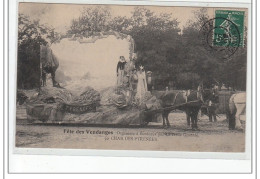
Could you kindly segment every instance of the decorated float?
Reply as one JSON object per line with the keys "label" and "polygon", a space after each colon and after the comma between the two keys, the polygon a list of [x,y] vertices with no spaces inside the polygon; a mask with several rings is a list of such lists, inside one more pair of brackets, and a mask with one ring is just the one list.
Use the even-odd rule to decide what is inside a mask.
{"label": "decorated float", "polygon": [[[134,41],[131,36],[112,31],[108,32],[98,33],[88,38],[72,36],[72,37],[63,39],[58,43],[51,46],[40,46],[40,55],[41,87],[36,90],[21,90],[24,96],[28,97],[23,105],[26,112],[26,118],[28,123],[73,124],[104,124],[127,125],[145,125],[152,121],[157,122],[161,122],[161,115],[157,114],[147,117],[143,111],[160,109],[160,101],[148,91],[146,78],[150,83],[150,71],[147,77],[144,67],[135,67],[136,54],[134,52]],[[123,68],[118,67],[119,62],[119,58],[124,57]],[[113,48],[109,47],[113,43]]]}

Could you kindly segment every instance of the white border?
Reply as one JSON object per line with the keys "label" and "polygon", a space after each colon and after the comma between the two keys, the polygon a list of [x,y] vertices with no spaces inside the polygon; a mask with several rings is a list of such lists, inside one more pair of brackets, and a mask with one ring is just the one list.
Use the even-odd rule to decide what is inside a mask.
{"label": "white border", "polygon": [[[17,22],[17,7],[18,3],[15,1],[10,1],[9,4],[9,69],[9,143],[9,150],[10,164],[10,171],[15,172],[31,172],[29,171],[37,166],[29,164],[30,168],[23,168],[20,162],[30,158],[42,158],[42,156],[35,156],[35,154],[43,154],[50,155],[43,158],[56,158],[62,155],[63,158],[69,158],[64,156],[65,155],[73,156],[73,159],[80,159],[78,155],[109,156],[147,157],[163,157],[167,158],[171,157],[180,158],[187,158],[182,160],[194,158],[235,159],[247,159],[238,161],[243,164],[238,166],[232,170],[229,166],[236,165],[237,161],[232,164],[232,160],[218,160],[221,164],[221,167],[217,168],[211,168],[211,170],[207,164],[202,168],[197,169],[193,167],[187,167],[185,162],[173,168],[171,168],[171,172],[188,172],[186,171],[195,172],[223,172],[230,173],[237,172],[242,173],[251,171],[251,162],[250,158],[251,150],[251,120],[247,120],[246,137],[246,153],[225,153],[203,152],[189,152],[157,151],[150,151],[106,150],[97,150],[65,149],[32,149],[28,148],[24,149],[18,148],[14,148],[15,124],[15,113],[16,109],[15,100],[16,78],[16,56],[17,52],[16,50],[17,28],[16,26]],[[225,3],[216,3],[224,1],[215,1],[207,4],[204,0],[203,3],[195,1],[191,2],[141,1],[88,1],[78,0],[77,3],[95,4],[106,4],[139,5],[151,5],[174,6],[194,6],[217,7],[243,7],[248,8],[248,18],[251,19],[251,5],[249,0],[244,1],[240,0],[244,4],[235,4],[234,1],[225,1]],[[247,70],[248,74],[247,79],[247,84],[249,88],[247,88],[247,119],[251,119],[251,79],[252,74],[251,69],[251,22],[249,19],[248,24],[248,61]],[[33,0],[35,1],[18,1],[20,2],[38,2],[59,3],[63,2],[60,0],[51,1],[44,0],[40,1]],[[34,170],[36,172],[47,172],[53,170],[42,170],[39,168]],[[78,170],[68,169],[64,168],[63,172],[66,171],[79,172]],[[75,1],[70,0],[65,3],[76,3]],[[214,163],[216,160],[206,160]],[[19,155],[21,154],[32,154],[30,155]],[[141,170],[145,171],[146,166]],[[161,172],[166,172],[162,169],[160,169]],[[17,165],[13,165],[15,161]],[[178,167],[178,166],[182,166],[184,168]],[[195,162],[197,160],[191,160]],[[103,171],[107,171],[105,168]],[[58,172],[56,170],[52,172]],[[154,170],[155,173],[158,170]],[[131,170],[126,170],[127,172]],[[178,160],[182,159],[173,159]]]}

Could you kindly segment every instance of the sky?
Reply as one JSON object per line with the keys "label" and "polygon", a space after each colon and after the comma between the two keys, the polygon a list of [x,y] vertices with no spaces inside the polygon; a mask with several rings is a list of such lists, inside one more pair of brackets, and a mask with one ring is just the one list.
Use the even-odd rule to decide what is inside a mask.
{"label": "sky", "polygon": [[[19,12],[29,16],[31,20],[36,19],[40,19],[40,23],[47,24],[55,28],[59,32],[66,32],[66,31],[70,25],[71,20],[80,16],[81,13],[84,7],[96,6],[94,5],[86,5],[64,4],[50,4],[44,3],[46,4],[40,3],[20,3],[19,8]],[[200,8],[174,7],[168,7],[148,6],[144,6],[147,8],[158,14],[163,13],[172,13],[172,17],[178,19],[179,25],[181,29],[186,25],[187,21],[193,18],[193,11]],[[129,17],[131,15],[131,11],[133,11],[135,6],[129,6],[109,5],[111,10],[112,16],[119,16],[117,15]]]}

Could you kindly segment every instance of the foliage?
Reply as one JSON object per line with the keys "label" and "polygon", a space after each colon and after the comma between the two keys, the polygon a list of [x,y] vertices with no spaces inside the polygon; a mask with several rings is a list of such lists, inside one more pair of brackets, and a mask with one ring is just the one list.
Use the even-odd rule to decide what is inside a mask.
{"label": "foliage", "polygon": [[23,14],[19,14],[18,21],[18,69],[17,74],[18,78],[17,80],[17,84],[19,88],[32,88],[39,87],[40,79],[40,73],[39,69],[40,65],[39,59],[40,49],[40,45],[45,45],[49,43],[53,43],[59,40],[59,33],[55,32],[53,28],[48,27],[39,23],[39,20],[31,21],[28,17]]}
{"label": "foliage", "polygon": [[84,8],[84,9],[81,15],[78,19],[73,19],[71,23],[70,29],[67,34],[71,34],[82,35],[86,37],[93,35],[95,32],[99,32],[106,31],[108,30],[111,17],[111,14],[108,7],[102,6],[97,7],[99,8],[94,8],[88,7],[90,8]]}
{"label": "foliage", "polygon": [[54,28],[51,28],[45,25],[40,24],[38,20],[31,21],[28,17],[23,14],[19,14],[18,21],[18,47],[28,43],[34,43],[46,45],[48,43],[53,43],[59,40],[59,34],[56,32],[55,32]]}
{"label": "foliage", "polygon": [[171,18],[171,14],[167,14],[165,13],[157,15],[153,12],[147,9],[143,8],[136,8],[132,13],[131,19],[133,19],[131,27],[132,27],[127,33],[131,35],[135,41],[136,45],[136,52],[138,53],[137,66],[144,65],[145,69],[153,72],[153,77],[157,82],[156,88],[164,88],[168,85],[169,81],[173,81],[176,77],[176,71],[173,70],[175,67],[174,63],[172,63],[173,59],[172,57],[176,57],[179,59],[180,38],[179,34],[180,30],[178,27],[178,23],[176,19]]}

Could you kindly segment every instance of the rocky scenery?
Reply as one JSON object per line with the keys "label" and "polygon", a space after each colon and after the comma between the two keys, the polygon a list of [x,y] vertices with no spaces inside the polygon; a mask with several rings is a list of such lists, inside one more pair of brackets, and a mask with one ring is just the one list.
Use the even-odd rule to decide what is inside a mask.
{"label": "rocky scenery", "polygon": [[[149,109],[156,109],[160,108],[160,104],[156,97],[151,95],[150,93],[147,93],[146,98],[140,106],[133,103],[131,104],[127,104],[124,94],[115,94],[115,88],[113,87],[107,88],[99,92],[90,87],[86,87],[81,95],[77,96],[73,95],[70,91],[65,89],[46,86],[46,87],[41,88],[40,93],[35,90],[25,91],[23,92],[28,95],[28,99],[25,104],[19,106],[18,110],[26,110],[28,122],[60,123],[78,123],[101,124],[109,124],[130,125],[128,124],[140,125],[146,121],[140,121],[142,117],[142,110]],[[159,115],[150,121],[160,121],[160,117]],[[88,109],[88,106],[94,106],[94,109]],[[20,116],[18,111],[17,118],[25,118]]]}

